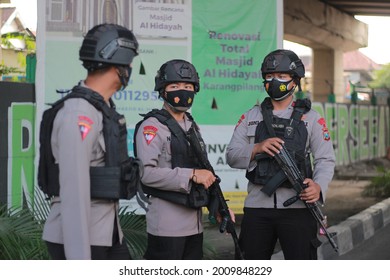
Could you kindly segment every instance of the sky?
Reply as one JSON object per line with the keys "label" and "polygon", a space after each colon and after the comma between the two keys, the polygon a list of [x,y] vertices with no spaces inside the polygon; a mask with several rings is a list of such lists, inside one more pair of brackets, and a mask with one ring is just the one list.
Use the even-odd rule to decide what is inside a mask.
{"label": "sky", "polygon": [[11,4],[15,5],[19,12],[22,18],[23,23],[31,30],[36,31],[37,19],[37,0],[11,0]]}
{"label": "sky", "polygon": [[388,45],[389,41],[387,32],[390,25],[390,17],[378,17],[359,16],[357,19],[367,24],[368,24],[368,47],[360,49],[361,52],[370,58],[375,62],[381,64],[385,64],[390,63],[390,53]]}
{"label": "sky", "polygon": [[[359,49],[361,52],[378,64],[385,64],[390,63],[390,52],[388,44],[388,39],[383,39],[388,37],[384,28],[390,27],[390,17],[357,16],[356,18],[364,23],[368,24],[368,47]],[[26,26],[27,27],[32,30],[36,30],[37,10],[37,0],[11,0],[11,3],[17,7]],[[286,41],[284,41],[284,47],[293,50],[299,55],[307,55],[311,53],[311,49],[303,46]]]}

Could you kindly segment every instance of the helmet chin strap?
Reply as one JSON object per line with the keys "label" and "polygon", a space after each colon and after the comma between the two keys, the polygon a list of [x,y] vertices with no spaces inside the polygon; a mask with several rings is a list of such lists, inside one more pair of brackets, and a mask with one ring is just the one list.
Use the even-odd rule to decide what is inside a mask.
{"label": "helmet chin strap", "polygon": [[177,108],[173,106],[168,102],[167,101],[165,102],[170,109],[174,112],[178,113],[182,112],[184,111],[182,111]]}
{"label": "helmet chin strap", "polygon": [[131,67],[128,67],[118,66],[117,69],[118,76],[122,85],[120,89],[120,90],[124,90],[128,84],[131,73]]}
{"label": "helmet chin strap", "polygon": [[300,80],[297,81],[298,91],[301,92],[302,90]]}

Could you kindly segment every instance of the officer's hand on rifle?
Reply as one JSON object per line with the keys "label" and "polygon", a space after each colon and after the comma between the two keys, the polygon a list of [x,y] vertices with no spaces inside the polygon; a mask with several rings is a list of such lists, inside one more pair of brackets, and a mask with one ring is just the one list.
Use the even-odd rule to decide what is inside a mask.
{"label": "officer's hand on rifle", "polygon": [[[228,210],[230,215],[231,220],[234,224],[235,222],[235,215],[233,211],[229,208]],[[217,211],[216,218],[218,223],[221,223],[222,221],[222,217],[220,213],[218,212]]]}
{"label": "officer's hand on rifle", "polygon": [[305,201],[308,203],[313,203],[319,200],[320,199],[321,187],[315,182],[312,179],[306,178],[303,183],[308,186],[301,192],[300,197],[300,199]]}
{"label": "officer's hand on rifle", "polygon": [[252,153],[251,160],[253,160],[256,154],[262,153],[266,153],[272,157],[281,150],[282,146],[282,144],[285,144],[283,140],[277,137],[272,137],[274,138],[268,138],[261,142],[255,144]]}
{"label": "officer's hand on rifle", "polygon": [[214,174],[210,171],[206,169],[194,169],[192,174],[191,176],[191,180],[196,183],[202,185],[207,189],[215,182],[216,178]]}

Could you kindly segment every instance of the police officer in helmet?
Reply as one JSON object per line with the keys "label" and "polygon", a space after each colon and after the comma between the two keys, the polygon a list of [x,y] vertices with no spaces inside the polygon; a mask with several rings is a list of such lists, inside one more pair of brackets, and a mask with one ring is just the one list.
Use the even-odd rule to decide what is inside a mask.
{"label": "police officer in helmet", "polygon": [[[138,43],[132,32],[125,27],[113,24],[101,24],[94,27],[86,34],[79,52],[80,59],[88,72],[87,77],[74,87],[71,93],[52,107],[59,109],[55,116],[49,144],[54,160],[50,170],[46,170],[47,177],[56,183],[48,184],[47,194],[52,196],[50,213],[44,226],[43,239],[46,241],[51,259],[131,259],[130,254],[124,240],[118,217],[118,201],[126,190],[121,183],[111,185],[106,182],[107,176],[106,167],[119,168],[127,160],[126,125],[124,117],[116,112],[111,97],[117,91],[126,87],[131,76],[131,64],[138,51]],[[108,181],[122,182],[120,177]],[[121,137],[111,131],[121,131]],[[39,175],[41,183],[46,181]],[[98,179],[94,178],[96,172]]]}
{"label": "police officer in helmet", "polygon": [[137,155],[144,165],[144,174],[142,178],[145,193],[150,194],[150,204],[146,215],[148,238],[148,245],[144,258],[149,259],[202,259],[203,255],[202,247],[203,243],[202,208],[207,205],[208,199],[207,189],[212,185],[216,178],[209,170],[201,169],[197,158],[187,140],[186,134],[195,130],[199,133],[199,129],[191,115],[187,112],[193,104],[195,96],[199,90],[199,78],[195,67],[185,60],[175,59],[162,64],[155,78],[155,89],[163,100],[162,110],[155,109],[145,115],[143,120],[136,126],[135,149]]}
{"label": "police officer in helmet", "polygon": [[290,101],[297,86],[300,88],[300,81],[305,75],[305,69],[302,62],[295,53],[289,50],[276,50],[265,57],[261,67],[262,75],[264,80],[263,82],[267,93],[276,104],[282,104],[277,102],[281,102],[286,99]]}
{"label": "police officer in helmet", "polygon": [[[294,100],[294,93],[297,87],[300,91],[300,81],[305,73],[304,65],[297,55],[290,50],[278,49],[266,55],[261,65],[264,87],[269,97],[265,98],[261,105],[257,105],[243,114],[237,125],[227,148],[227,162],[232,168],[246,169],[246,177],[248,181],[248,193],[244,205],[244,214],[241,226],[240,239],[240,245],[246,259],[270,259],[273,253],[276,242],[280,243],[285,259],[317,259],[317,248],[320,244],[317,234],[318,226],[303,202],[313,203],[319,201],[324,203],[328,186],[334,174],[335,158],[332,144],[324,118],[311,108],[310,100]],[[273,157],[282,147],[282,143],[294,158],[305,179],[306,188],[300,195],[300,200],[290,205],[282,204],[297,194]],[[314,161],[312,170],[311,157]]]}

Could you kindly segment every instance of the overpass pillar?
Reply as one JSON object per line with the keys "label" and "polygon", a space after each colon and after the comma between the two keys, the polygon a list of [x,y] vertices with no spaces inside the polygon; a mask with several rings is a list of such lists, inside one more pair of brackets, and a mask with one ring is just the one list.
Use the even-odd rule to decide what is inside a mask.
{"label": "overpass pillar", "polygon": [[312,70],[312,83],[313,101],[320,102],[327,102],[329,94],[333,92],[336,98],[336,102],[344,102],[344,89],[345,89],[343,73],[343,51],[334,49],[313,49],[312,56],[313,69]]}

